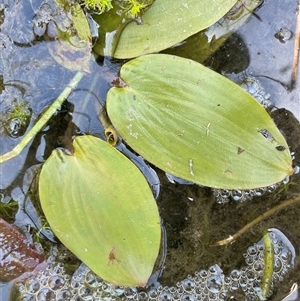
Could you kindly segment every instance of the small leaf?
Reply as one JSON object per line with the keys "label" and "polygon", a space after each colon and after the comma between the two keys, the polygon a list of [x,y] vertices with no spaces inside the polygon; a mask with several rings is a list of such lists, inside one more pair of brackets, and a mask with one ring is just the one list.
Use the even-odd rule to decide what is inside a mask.
{"label": "small leaf", "polygon": [[[191,0],[156,0],[142,17],[143,24],[137,24],[135,21],[130,23],[123,29],[121,35],[117,34],[118,42],[113,41],[114,44],[117,44],[111,55],[117,58],[131,58],[150,53],[157,52],[170,47],[184,40],[190,36],[208,27],[220,19],[236,2],[236,0],[214,0],[216,1],[206,0],[197,1]],[[106,47],[103,45],[97,45],[93,48],[97,53],[103,55],[103,51]],[[103,36],[102,29],[100,25],[100,31],[99,36]]]}
{"label": "small leaf", "polygon": [[[267,186],[281,181],[287,176],[293,173],[290,152],[285,140],[264,108],[251,96],[236,84],[202,65],[190,60],[174,56],[161,54],[154,54],[137,58],[123,65],[120,75],[125,84],[123,88],[115,87],[108,92],[107,101],[107,111],[111,121],[123,139],[137,152],[147,160],[163,170],[181,178],[206,186],[224,189],[249,189]],[[279,151],[279,145],[283,150]]]}
{"label": "small leaf", "polygon": [[63,244],[76,255],[96,273],[105,280],[115,284],[127,286],[145,286],[151,274],[160,247],[160,220],[157,207],[151,191],[145,179],[136,166],[115,149],[100,139],[90,136],[81,136],[74,139],[74,155],[67,155],[61,150],[55,150],[43,165],[39,182],[39,190],[42,207],[46,217],[52,229]]}

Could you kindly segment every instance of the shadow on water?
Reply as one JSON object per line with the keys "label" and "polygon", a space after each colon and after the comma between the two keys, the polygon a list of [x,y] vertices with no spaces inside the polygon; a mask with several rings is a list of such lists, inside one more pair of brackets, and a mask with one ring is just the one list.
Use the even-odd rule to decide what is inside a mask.
{"label": "shadow on water", "polygon": [[[212,190],[207,188],[170,182],[162,171],[156,169],[161,183],[161,191],[157,202],[167,236],[167,247],[163,273],[159,279],[161,286],[175,286],[178,282],[197,271],[206,270],[217,264],[226,276],[245,266],[245,259],[250,247],[261,240],[265,231],[270,228],[280,230],[289,240],[295,250],[294,265],[274,289],[270,300],[281,300],[289,291],[294,282],[300,283],[300,266],[299,262],[300,246],[300,204],[293,205],[278,212],[257,224],[233,243],[223,246],[211,246],[212,243],[232,235],[245,225],[272,208],[283,203],[291,197],[300,193],[300,174],[294,175],[287,184],[279,187],[272,193],[266,193],[262,196],[243,202],[230,201],[224,204],[218,204]],[[236,81],[242,81],[244,77],[251,76],[259,79],[261,85],[269,95],[270,102],[277,108],[272,110],[271,115],[275,122],[286,138],[292,152],[295,152],[294,165],[300,165],[300,115],[299,78],[293,90],[289,91],[284,85],[289,85],[292,71],[293,46],[296,21],[296,1],[267,0],[244,25],[223,44],[219,50],[206,60],[205,64],[225,74]],[[14,22],[11,26],[20,33],[9,31],[9,39],[3,28],[0,32],[0,69],[2,73],[0,80],[0,103],[1,141],[0,150],[2,154],[13,148],[42,112],[59,94],[74,74],[61,67],[50,57],[46,45],[47,41],[35,40],[30,29],[26,25],[33,14],[32,6],[22,4],[24,8],[23,12]],[[98,119],[98,113],[105,100],[106,94],[111,85],[107,78],[107,73],[112,79],[118,73],[119,64],[105,59],[92,65],[92,74],[85,77],[77,88],[47,125],[24,150],[21,155],[1,165],[0,197],[3,204],[16,202],[20,205],[21,199],[16,192],[24,190],[24,176],[30,167],[43,163],[55,147],[68,146],[73,136],[82,133],[91,133],[104,139],[103,128]],[[18,132],[18,125],[8,123],[7,117],[11,111],[10,103],[26,104],[32,113],[23,133],[14,137],[8,134],[6,127],[11,127]],[[24,227],[30,224],[35,227],[32,216],[38,217],[39,213],[29,214],[29,207],[25,207],[25,221],[16,220]],[[70,274],[75,271],[79,263],[71,256],[62,260],[66,265]],[[1,292],[3,301],[8,300],[12,283],[3,284]],[[14,208],[7,211],[6,219],[13,222],[16,212]],[[246,297],[238,289],[234,300],[242,300]],[[4,20],[4,10],[0,10],[0,27]],[[282,32],[290,31],[291,35],[282,38]],[[47,242],[44,247],[49,252],[52,244]],[[4,218],[4,210],[0,214]],[[170,300],[166,297],[160,300]]]}

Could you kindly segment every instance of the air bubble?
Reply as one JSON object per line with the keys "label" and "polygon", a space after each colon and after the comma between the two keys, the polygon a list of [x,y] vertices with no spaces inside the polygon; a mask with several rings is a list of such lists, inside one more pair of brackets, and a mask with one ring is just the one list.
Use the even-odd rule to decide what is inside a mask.
{"label": "air bubble", "polygon": [[207,286],[210,292],[214,293],[218,293],[221,290],[223,282],[222,281],[221,277],[217,275],[211,275],[207,280]]}
{"label": "air bubble", "polygon": [[62,290],[58,293],[56,297],[56,301],[67,301],[71,300],[72,295],[70,291],[66,289]]}
{"label": "air bubble", "polygon": [[221,190],[221,197],[226,198],[230,197],[231,193],[230,194],[230,190]]}
{"label": "air bubble", "polygon": [[51,290],[56,290],[61,289],[64,285],[65,281],[64,280],[61,276],[55,275],[54,275],[49,278],[48,283],[49,288],[53,289]]}
{"label": "air bubble", "polygon": [[275,38],[279,40],[282,43],[284,43],[292,38],[293,34],[290,30],[284,27],[285,28],[281,28],[278,32],[276,32],[274,36],[275,36]]}
{"label": "air bubble", "polygon": [[253,257],[251,256],[247,256],[245,259],[246,264],[248,265],[252,265],[254,261]]}
{"label": "air bubble", "polygon": [[248,279],[243,277],[243,278],[240,279],[239,282],[240,287],[244,290],[246,290],[247,285],[248,283]]}
{"label": "air bubble", "polygon": [[205,270],[200,270],[199,275],[202,279],[206,278],[208,276],[208,272]]}
{"label": "air bubble", "polygon": [[253,293],[251,294],[247,294],[247,299],[245,300],[250,301],[256,301],[257,299],[257,295]]}
{"label": "air bubble", "polygon": [[225,300],[229,299],[228,298],[227,293],[225,292],[221,292],[219,295],[219,299],[220,301]]}
{"label": "air bubble", "polygon": [[187,279],[183,281],[183,287],[185,291],[189,292],[193,290],[194,290],[195,286],[195,283],[192,281]]}
{"label": "air bubble", "polygon": [[224,278],[224,289],[225,291],[229,291],[231,288],[231,278],[227,276],[225,277]]}
{"label": "air bubble", "polygon": [[113,290],[115,295],[118,296],[120,296],[124,294],[124,288],[121,286],[114,286]]}
{"label": "air bubble", "polygon": [[286,262],[291,261],[292,257],[292,253],[289,251],[291,250],[283,249],[280,255],[280,257],[282,260],[282,261]]}
{"label": "air bubble", "polygon": [[36,279],[31,277],[27,279],[26,279],[25,283],[25,287],[27,291],[28,292],[34,294],[39,291],[40,287],[40,282]]}
{"label": "air bubble", "polygon": [[260,189],[255,189],[254,192],[255,192],[255,196],[261,196],[266,192],[266,188],[258,188]]}
{"label": "air bubble", "polygon": [[102,290],[101,288],[102,292],[104,292],[105,294],[109,294],[108,295],[112,293],[113,289],[111,284],[109,283],[105,283],[103,282],[102,286]]}
{"label": "air bubble", "polygon": [[156,289],[150,289],[149,293],[148,294],[151,299],[156,299],[158,294],[157,293]]}
{"label": "air bubble", "polygon": [[184,294],[183,296],[182,294],[181,301],[195,301],[195,299],[193,295],[191,294]]}
{"label": "air bubble", "polygon": [[80,280],[76,281],[76,279],[77,278],[73,277],[71,283],[71,288],[76,289],[80,288],[79,287],[79,283],[77,282]]}
{"label": "air bubble", "polygon": [[230,276],[233,281],[235,281],[239,279],[241,275],[241,272],[239,270],[235,269],[233,271],[232,269]]}
{"label": "air bubble", "polygon": [[278,239],[275,233],[271,231],[269,233],[270,240],[271,239],[273,244],[277,244],[279,240]]}
{"label": "air bubble", "polygon": [[238,290],[239,286],[239,282],[237,281],[232,281],[230,290],[233,291],[234,291]]}
{"label": "air bubble", "polygon": [[210,274],[215,275],[216,275],[222,272],[222,271],[218,265],[212,265],[214,266],[210,266],[209,269]]}
{"label": "air bubble", "polygon": [[64,270],[62,263],[58,263],[55,267],[54,265],[53,271],[54,270],[56,274],[63,274]]}
{"label": "air bubble", "polygon": [[247,250],[247,253],[251,256],[252,256],[256,255],[257,251],[255,247],[254,246],[250,246]]}
{"label": "air bubble", "polygon": [[285,185],[288,184],[290,180],[290,177],[288,176],[281,182]]}
{"label": "air bubble", "polygon": [[249,200],[251,200],[254,195],[255,195],[254,190],[244,190],[243,192],[243,196],[242,201]]}
{"label": "air bubble", "polygon": [[258,257],[262,262],[264,259],[264,254],[263,253],[259,253]]}
{"label": "air bubble", "polygon": [[86,287],[81,287],[78,291],[78,295],[84,299],[85,300],[92,300],[92,296],[93,292],[92,288]]}
{"label": "air bubble", "polygon": [[234,201],[240,201],[243,197],[244,194],[242,190],[236,190],[232,191],[232,197]]}
{"label": "air bubble", "polygon": [[93,272],[89,271],[85,276],[85,283],[90,286],[93,287],[101,287],[102,283],[102,280],[98,277],[96,277],[96,276]]}
{"label": "air bubble", "polygon": [[278,258],[276,258],[274,262],[274,272],[279,273],[281,271],[282,267],[282,263],[280,259]]}
{"label": "air bubble", "polygon": [[142,291],[143,292],[139,292],[138,295],[138,300],[140,301],[144,301],[148,300],[148,296],[146,292]]}
{"label": "air bubble", "polygon": [[270,193],[274,192],[276,190],[277,186],[276,184],[272,185],[271,185],[267,187],[267,192]]}
{"label": "air bubble", "polygon": [[159,300],[162,301],[171,301],[172,299],[172,297],[170,293],[166,291],[163,291],[159,296]]}
{"label": "air bubble", "polygon": [[181,296],[182,295],[177,292],[176,292],[172,295],[174,301],[175,300],[180,300]]}
{"label": "air bubble", "polygon": [[41,286],[48,286],[48,278],[42,278],[45,277],[49,277],[49,275],[45,276],[45,274],[43,274],[42,273],[40,282]]}
{"label": "air bubble", "polygon": [[44,301],[55,300],[56,297],[54,292],[48,288],[45,288],[41,289],[37,295],[37,299],[40,301]]}
{"label": "air bubble", "polygon": [[260,82],[256,78],[248,76],[244,78],[242,82],[241,81],[240,86],[250,94],[265,108],[271,107],[272,103],[270,101],[271,96],[265,90],[261,85]]}
{"label": "air bubble", "polygon": [[251,282],[254,281],[255,277],[255,275],[253,271],[249,270],[247,273],[247,280]]}
{"label": "air bubble", "polygon": [[263,267],[261,262],[257,261],[255,261],[253,265],[253,267],[256,272],[264,270],[263,269]]}
{"label": "air bubble", "polygon": [[264,250],[264,247],[262,243],[260,241],[260,243],[253,245],[255,246],[257,251],[260,252]]}

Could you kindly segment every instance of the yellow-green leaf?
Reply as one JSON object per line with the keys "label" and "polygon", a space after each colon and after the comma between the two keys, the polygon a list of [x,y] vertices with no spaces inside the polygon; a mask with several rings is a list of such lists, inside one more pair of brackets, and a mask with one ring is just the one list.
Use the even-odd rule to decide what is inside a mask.
{"label": "yellow-green leaf", "polygon": [[138,24],[134,22],[129,23],[123,30],[120,36],[115,50],[113,56],[117,58],[130,58],[139,56],[145,54],[157,52],[170,47],[184,40],[188,37],[208,27],[220,19],[236,2],[236,0],[200,0],[196,1],[192,0],[156,0],[142,17],[143,24]]}
{"label": "yellow-green leaf", "polygon": [[288,146],[284,138],[264,108],[251,96],[237,85],[224,77],[196,62],[171,55],[155,54],[137,58],[123,65],[119,76],[125,83],[125,87],[114,87],[108,92],[107,101],[107,110],[111,121],[125,141],[137,152],[150,162],[169,173],[187,180],[206,186],[225,189],[249,189],[267,186],[283,180],[287,176],[293,173],[291,158]]}
{"label": "yellow-green leaf", "polygon": [[100,139],[90,136],[81,136],[74,139],[74,155],[68,155],[61,149],[54,150],[43,166],[39,181],[39,191],[42,208],[51,227],[61,242],[102,278],[112,283],[127,286],[145,286],[151,274],[160,247],[160,221],[157,207],[151,191],[144,177],[133,163],[115,149]]}

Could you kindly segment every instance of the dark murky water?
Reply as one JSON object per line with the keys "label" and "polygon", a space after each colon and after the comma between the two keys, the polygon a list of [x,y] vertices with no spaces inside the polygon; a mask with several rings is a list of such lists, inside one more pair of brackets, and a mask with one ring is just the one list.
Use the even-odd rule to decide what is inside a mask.
{"label": "dark murky water", "polygon": [[[233,243],[225,246],[209,246],[214,242],[232,235],[245,225],[263,213],[288,200],[300,192],[300,174],[293,176],[286,190],[280,187],[273,193],[244,202],[230,202],[221,205],[217,203],[211,190],[194,185],[171,184],[162,171],[157,170],[161,183],[161,193],[157,201],[167,234],[168,245],[164,271],[159,280],[162,285],[174,286],[177,282],[217,263],[226,275],[234,269],[240,269],[244,264],[245,259],[244,255],[249,247],[260,240],[267,229],[274,228],[278,229],[289,239],[295,250],[296,256],[294,266],[275,289],[270,300],[281,300],[295,281],[300,285],[300,266],[299,262],[300,246],[300,202],[275,213],[270,217],[257,224]],[[279,109],[270,113],[286,137],[291,149],[295,154],[294,164],[300,166],[300,98],[299,73],[297,79],[297,83],[292,90],[287,89],[291,83],[297,2],[290,0],[267,0],[264,4],[221,48],[206,64],[211,66],[238,81],[250,75],[255,77],[270,95],[271,102]],[[99,60],[92,66],[93,74],[84,78],[65,104],[49,123],[24,150],[21,155],[1,165],[0,197],[2,202],[6,202],[11,198],[20,202],[23,196],[18,193],[18,188],[23,187],[23,177],[29,167],[44,162],[54,148],[65,143],[65,137],[78,132],[88,132],[103,138],[103,129],[98,119],[98,112],[105,99],[105,95],[111,84],[106,80],[108,74],[117,75],[118,64],[107,60]],[[22,35],[15,35],[10,31],[10,38],[18,42],[18,46],[7,39],[4,33],[0,31],[0,59],[9,57],[9,61],[1,62],[3,76],[0,83],[0,97],[1,119],[6,113],[12,99],[24,99],[29,105],[33,116],[28,125],[29,129],[38,116],[58,95],[74,74],[61,67],[50,57],[45,43],[32,43],[30,29],[25,25],[32,17],[32,8],[24,4],[23,14],[12,22],[12,28],[21,28]],[[10,150],[20,141],[21,137],[10,138],[1,128],[1,154]],[[10,286],[6,285],[2,291],[2,301],[7,300]],[[236,295],[237,300],[242,300],[243,296]],[[68,113],[72,112],[72,119]]]}

